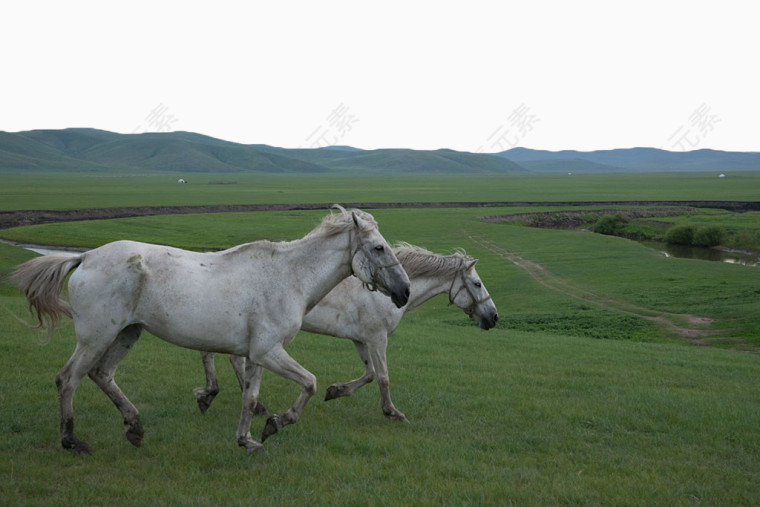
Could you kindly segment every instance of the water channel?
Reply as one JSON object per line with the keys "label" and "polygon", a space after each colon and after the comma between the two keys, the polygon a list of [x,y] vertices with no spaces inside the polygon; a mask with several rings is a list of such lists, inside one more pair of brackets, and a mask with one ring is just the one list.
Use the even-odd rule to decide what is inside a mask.
{"label": "water channel", "polygon": [[26,249],[42,255],[74,253],[80,253],[88,250],[87,248],[69,247],[42,245],[31,244],[12,241],[8,240],[0,239],[0,243]]}
{"label": "water channel", "polygon": [[[639,241],[644,245],[660,252],[667,257],[684,258],[714,261],[753,267],[760,267],[760,253],[720,248],[712,248],[675,245],[654,241]],[[75,253],[88,250],[84,248],[50,246],[21,243],[0,239],[0,243],[8,244],[26,249],[43,255],[65,253]]]}
{"label": "water channel", "polygon": [[657,250],[667,257],[683,258],[713,261],[755,267],[760,267],[760,253],[723,248],[715,248],[699,247],[680,245],[674,245],[662,242],[652,241],[640,241],[640,243],[650,248]]}

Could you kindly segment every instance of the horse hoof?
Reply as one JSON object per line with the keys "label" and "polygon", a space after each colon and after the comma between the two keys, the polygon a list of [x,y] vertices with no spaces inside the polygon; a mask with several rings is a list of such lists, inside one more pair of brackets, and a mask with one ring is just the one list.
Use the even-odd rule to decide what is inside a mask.
{"label": "horse hoof", "polygon": [[144,435],[144,431],[142,427],[141,423],[138,419],[134,424],[130,425],[127,430],[126,435],[127,440],[135,447],[141,447]]}
{"label": "horse hoof", "polygon": [[70,451],[76,455],[92,455],[92,451],[90,446],[86,443],[82,441],[75,437],[69,439],[62,440],[61,444],[63,448]]}
{"label": "horse hoof", "polygon": [[204,415],[208,409],[213,401],[215,397],[218,393],[218,390],[214,391],[210,391],[204,388],[199,387],[194,389],[194,394],[197,398],[198,407]]}
{"label": "horse hoof", "polygon": [[258,402],[254,410],[254,416],[256,416],[269,415],[269,413],[265,406],[260,402]]}
{"label": "horse hoof", "polygon": [[141,447],[143,438],[143,435],[134,433],[130,431],[126,433],[126,437],[129,442],[134,446],[137,447]]}
{"label": "horse hoof", "polygon": [[264,429],[262,433],[261,440],[262,443],[269,437],[277,433],[282,426],[281,422],[279,417],[275,414],[268,418]]}
{"label": "horse hoof", "polygon": [[334,385],[329,386],[326,392],[325,400],[323,401],[328,401],[334,399],[345,396],[345,386],[336,384],[332,384]]}
{"label": "horse hoof", "polygon": [[403,413],[396,411],[394,412],[384,413],[385,416],[390,419],[406,423],[409,423],[409,421]]}
{"label": "horse hoof", "polygon": [[252,439],[250,439],[243,442],[239,443],[239,446],[245,447],[248,452],[251,453],[255,452],[260,451],[264,452],[264,446],[260,443]]}
{"label": "horse hoof", "polygon": [[213,398],[209,399],[206,397],[200,397],[197,399],[198,407],[202,414],[205,414],[209,407]]}

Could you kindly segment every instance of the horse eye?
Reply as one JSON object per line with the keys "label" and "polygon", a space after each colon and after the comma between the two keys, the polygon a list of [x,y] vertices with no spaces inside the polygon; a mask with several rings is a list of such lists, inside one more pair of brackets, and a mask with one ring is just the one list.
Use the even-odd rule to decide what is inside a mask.
{"label": "horse eye", "polygon": [[375,250],[379,252],[383,252],[384,250],[384,246],[382,245],[377,245],[376,247],[375,245]]}
{"label": "horse eye", "polygon": [[482,287],[482,283],[480,281],[476,281],[472,283],[476,286],[474,287],[480,288]]}

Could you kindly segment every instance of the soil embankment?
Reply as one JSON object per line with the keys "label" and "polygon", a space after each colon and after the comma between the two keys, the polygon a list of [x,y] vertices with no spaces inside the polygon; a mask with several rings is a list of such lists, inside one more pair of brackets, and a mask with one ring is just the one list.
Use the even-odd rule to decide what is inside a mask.
{"label": "soil embankment", "polygon": [[[22,226],[69,221],[108,219],[177,214],[239,212],[305,210],[327,210],[333,203],[302,203],[300,204],[250,204],[228,205],[133,207],[97,208],[70,210],[20,210],[0,212],[0,229]],[[368,202],[342,203],[345,207],[367,209],[458,208],[523,207],[548,206],[671,206],[720,208],[735,211],[747,211],[760,210],[760,202],[748,201],[600,201],[596,202],[395,202]]]}

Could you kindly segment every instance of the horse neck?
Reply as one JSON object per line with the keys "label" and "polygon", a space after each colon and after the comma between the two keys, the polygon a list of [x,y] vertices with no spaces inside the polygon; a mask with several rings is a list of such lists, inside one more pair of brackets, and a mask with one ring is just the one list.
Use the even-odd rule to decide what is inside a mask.
{"label": "horse neck", "polygon": [[349,238],[349,232],[340,233],[329,236],[312,235],[290,243],[290,249],[293,261],[286,269],[299,281],[309,309],[322,299],[337,285],[351,274],[351,260]]}
{"label": "horse neck", "polygon": [[433,297],[437,295],[448,291],[452,284],[453,277],[457,275],[447,272],[440,271],[433,273],[429,273],[422,276],[418,276],[410,277],[411,287],[410,291],[411,293],[410,299],[405,307],[405,312],[418,307]]}

